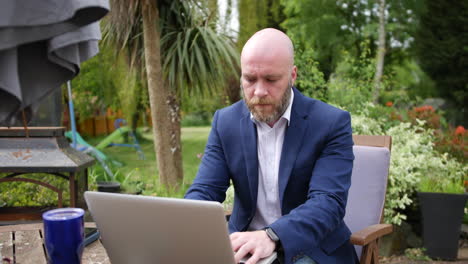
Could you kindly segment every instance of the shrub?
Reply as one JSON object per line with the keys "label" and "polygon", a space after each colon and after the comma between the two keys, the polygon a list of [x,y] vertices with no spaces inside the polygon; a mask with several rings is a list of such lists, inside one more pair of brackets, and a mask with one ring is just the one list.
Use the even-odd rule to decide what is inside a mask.
{"label": "shrub", "polygon": [[181,125],[185,127],[190,126],[208,126],[211,124],[211,120],[212,114],[209,112],[201,111],[197,111],[199,112],[195,112],[189,113],[184,115],[181,122]]}
{"label": "shrub", "polygon": [[437,110],[433,107],[429,105],[422,105],[424,106],[414,107],[406,112],[405,119],[409,122],[416,124],[422,120],[424,121],[424,127],[432,129],[435,137],[434,140],[436,150],[443,154],[448,153],[453,157],[457,158],[461,163],[466,163],[468,156],[468,149],[465,142],[467,141],[468,134],[463,126],[459,126],[455,128],[447,124],[446,120],[443,117],[441,111]]}
{"label": "shrub", "polygon": [[[57,194],[51,190],[42,186],[36,184],[25,182],[7,182],[0,184],[0,206],[12,207],[19,206],[53,206],[57,205]],[[26,178],[33,179],[45,182],[58,188],[63,190],[62,194],[64,206],[69,205],[68,181],[59,177],[48,174],[35,173],[22,175],[21,178]]]}
{"label": "shrub", "polygon": [[298,77],[295,83],[296,88],[297,88],[305,95],[319,100],[326,101],[328,100],[327,91],[327,84],[325,80],[324,75],[319,69],[318,62],[313,59],[313,49],[304,49],[300,43],[296,43],[296,55],[295,63],[297,67],[298,73]]}
{"label": "shrub", "polygon": [[414,107],[414,108],[408,111],[408,116],[410,121],[414,124],[419,120],[423,120],[425,121],[424,126],[428,128],[435,129],[440,129],[441,127],[441,117],[435,110],[432,106],[428,105],[424,105],[419,107]]}
{"label": "shrub", "polygon": [[234,188],[231,181],[231,184],[227,191],[226,192],[226,198],[224,202],[223,201],[223,206],[226,211],[231,211],[233,210],[234,198]]}
{"label": "shrub", "polygon": [[437,140],[435,143],[435,147],[439,152],[444,153],[450,153],[450,155],[458,159],[461,163],[466,163],[468,159],[468,148],[466,144],[468,140],[468,133],[466,133],[466,129],[462,126],[458,126],[457,128],[450,127],[445,131],[436,131],[436,136]]}
{"label": "shrub", "polygon": [[114,50],[110,47],[106,47],[101,44],[99,54],[85,62],[81,65],[80,74],[71,82],[73,99],[76,115],[80,117],[83,120],[97,114],[103,114],[108,107],[115,106],[116,110],[119,108],[118,97],[115,96],[117,88],[117,79],[120,77],[114,69],[122,66],[120,63],[114,64],[115,59]]}
{"label": "shrub", "polygon": [[352,118],[353,134],[380,135],[388,135],[392,136],[392,149],[389,179],[384,213],[385,221],[391,223],[399,225],[401,221],[406,219],[406,215],[401,212],[413,202],[410,198],[419,187],[419,184],[422,179],[429,178],[435,179],[439,183],[450,181],[462,184],[463,179],[468,175],[468,166],[450,158],[448,154],[442,154],[434,150],[434,145],[435,137],[432,129],[424,128],[425,122],[419,120],[414,124],[406,122],[399,122],[395,125],[387,129],[383,129],[389,119],[387,115],[380,118],[372,118],[368,116],[375,111],[375,107],[371,104],[367,104],[359,113],[353,114]]}
{"label": "shrub", "polygon": [[[374,60],[370,54],[369,41],[364,41],[361,45],[362,52],[358,58],[353,57],[347,52],[343,52],[343,60],[339,63],[335,72],[331,76],[328,83],[328,94],[329,102],[342,106],[344,106],[350,111],[357,111],[363,107],[363,105],[372,100],[372,93],[374,86],[373,80],[375,72]],[[385,87],[386,83],[383,83],[383,87]]]}
{"label": "shrub", "polygon": [[431,261],[431,258],[426,255],[426,249],[422,248],[407,248],[404,253],[405,253],[406,258],[407,257],[411,260],[416,260]]}

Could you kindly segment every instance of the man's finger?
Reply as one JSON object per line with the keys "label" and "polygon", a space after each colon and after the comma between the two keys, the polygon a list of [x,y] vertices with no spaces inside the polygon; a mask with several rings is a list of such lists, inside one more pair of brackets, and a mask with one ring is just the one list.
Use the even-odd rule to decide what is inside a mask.
{"label": "man's finger", "polygon": [[248,242],[248,241],[245,236],[244,236],[240,233],[234,233],[237,235],[230,237],[231,242],[231,246],[234,252],[238,251],[238,249],[246,243]]}
{"label": "man's finger", "polygon": [[240,247],[244,245],[247,242],[242,239],[237,239],[235,240],[231,240],[231,246],[234,252],[238,251]]}
{"label": "man's finger", "polygon": [[231,240],[234,239],[238,238],[241,234],[240,232],[235,232],[231,234],[230,235]]}
{"label": "man's finger", "polygon": [[253,254],[252,255],[245,263],[246,264],[255,264],[259,261],[260,257],[260,255],[261,254],[257,253],[258,251],[256,252]]}
{"label": "man's finger", "polygon": [[239,263],[241,259],[245,257],[251,251],[252,247],[249,243],[245,243],[247,244],[242,245],[236,253],[234,257],[235,257],[235,263]]}

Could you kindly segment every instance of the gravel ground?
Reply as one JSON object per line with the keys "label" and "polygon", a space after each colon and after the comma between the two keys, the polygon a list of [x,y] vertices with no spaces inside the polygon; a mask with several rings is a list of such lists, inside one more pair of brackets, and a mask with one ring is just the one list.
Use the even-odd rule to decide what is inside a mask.
{"label": "gravel ground", "polygon": [[465,242],[463,247],[459,249],[458,253],[458,257],[457,261],[422,261],[412,260],[404,256],[380,257],[380,263],[383,264],[427,264],[431,263],[438,264],[468,264],[468,244],[466,243]]}

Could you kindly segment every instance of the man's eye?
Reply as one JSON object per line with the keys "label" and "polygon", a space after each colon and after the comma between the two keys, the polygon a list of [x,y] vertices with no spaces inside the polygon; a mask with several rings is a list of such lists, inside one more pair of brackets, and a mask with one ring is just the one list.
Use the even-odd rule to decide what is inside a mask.
{"label": "man's eye", "polygon": [[274,79],[267,79],[267,82],[272,83],[276,82],[278,80]]}
{"label": "man's eye", "polygon": [[246,78],[245,80],[250,83],[255,82],[255,79],[251,78]]}

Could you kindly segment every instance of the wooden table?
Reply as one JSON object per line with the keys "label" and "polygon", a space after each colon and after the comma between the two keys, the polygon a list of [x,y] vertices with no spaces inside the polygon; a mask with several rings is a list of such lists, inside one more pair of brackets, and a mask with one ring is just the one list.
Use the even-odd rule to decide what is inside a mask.
{"label": "wooden table", "polygon": [[[2,264],[6,263],[27,264],[47,264],[46,257],[45,248],[43,244],[43,223],[38,223],[36,224],[26,224],[16,225],[0,226],[0,255],[3,259]],[[111,264],[104,248],[99,240],[98,240],[86,246],[83,253],[82,262],[84,264]],[[85,227],[91,228],[95,227],[95,223],[85,223]]]}

